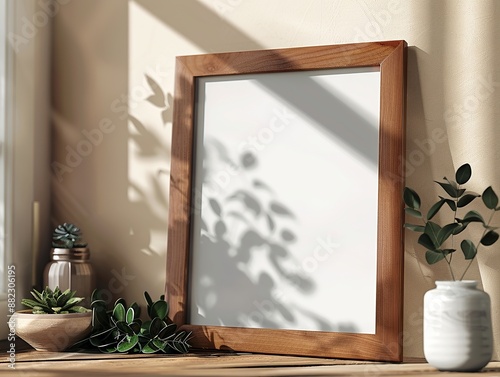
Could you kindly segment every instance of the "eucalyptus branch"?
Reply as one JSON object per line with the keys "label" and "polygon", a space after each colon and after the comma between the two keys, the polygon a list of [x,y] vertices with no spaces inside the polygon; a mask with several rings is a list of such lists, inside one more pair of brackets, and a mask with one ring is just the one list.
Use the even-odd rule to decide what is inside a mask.
{"label": "eucalyptus branch", "polygon": [[[455,180],[450,180],[444,176],[444,181],[433,181],[445,191],[446,195],[440,196],[438,201],[432,205],[425,216],[421,213],[421,200],[418,194],[409,187],[405,187],[403,194],[405,205],[405,212],[409,215],[421,219],[424,225],[417,225],[405,223],[405,227],[410,230],[421,233],[417,242],[425,248],[425,260],[431,265],[443,260],[447,262],[452,280],[455,280],[455,274],[452,267],[453,255],[457,250],[455,246],[455,238],[465,230],[472,223],[481,222],[485,229],[477,245],[468,239],[462,239],[460,247],[464,257],[469,263],[459,280],[463,279],[477,253],[480,246],[490,246],[498,240],[499,236],[490,225],[494,212],[500,210],[498,197],[491,186],[485,189],[482,195],[466,191],[464,186],[472,176],[472,170],[469,164],[464,164],[458,168],[455,174]],[[468,210],[463,218],[458,218],[458,209],[466,207],[479,196],[487,208],[493,211],[486,223],[480,213],[474,210]],[[453,222],[441,225],[431,220],[444,208],[449,207],[453,214]],[[446,248],[445,243],[451,243],[451,248]]]}
{"label": "eucalyptus branch", "polygon": [[[486,234],[488,230],[496,210],[492,210],[490,216],[488,220],[488,222],[484,227],[483,234],[482,234],[480,239],[477,244],[476,249],[476,254],[481,245],[481,241],[484,237]],[[474,259],[470,259],[468,264],[464,271],[459,280],[462,280],[472,264]]]}
{"label": "eucalyptus branch", "polygon": [[[455,209],[453,215],[453,221],[455,222],[457,217],[458,211],[458,198],[455,198],[454,203],[455,201]],[[449,262],[449,266],[452,278],[452,280],[455,280],[454,274],[451,268],[451,264],[453,255],[451,252]],[[451,236],[451,247],[453,250],[454,246],[454,239],[455,235],[453,233]],[[460,185],[458,185],[458,190],[460,190]]]}
{"label": "eucalyptus branch", "polygon": [[451,264],[452,260],[452,253],[450,253],[450,257],[448,261],[448,258],[447,260],[445,255],[445,257],[446,263],[447,261],[449,271],[452,279],[454,281],[456,280],[455,277]]}
{"label": "eucalyptus branch", "polygon": [[[448,259],[447,255],[443,250],[439,250],[443,258],[446,262],[448,266],[448,267],[452,280],[455,280],[455,276],[451,265],[453,252],[449,254],[449,259]],[[423,220],[423,221],[426,227],[428,222],[424,218]],[[451,242],[453,248],[453,234],[451,237],[452,241]]]}

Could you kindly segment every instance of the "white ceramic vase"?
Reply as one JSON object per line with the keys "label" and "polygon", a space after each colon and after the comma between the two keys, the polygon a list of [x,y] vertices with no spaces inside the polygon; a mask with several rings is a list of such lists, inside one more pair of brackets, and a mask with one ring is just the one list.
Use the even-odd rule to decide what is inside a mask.
{"label": "white ceramic vase", "polygon": [[492,358],[493,343],[490,296],[485,292],[478,289],[476,281],[436,281],[436,288],[429,291],[424,295],[424,355],[429,364],[443,371],[460,371],[469,372],[481,370]]}

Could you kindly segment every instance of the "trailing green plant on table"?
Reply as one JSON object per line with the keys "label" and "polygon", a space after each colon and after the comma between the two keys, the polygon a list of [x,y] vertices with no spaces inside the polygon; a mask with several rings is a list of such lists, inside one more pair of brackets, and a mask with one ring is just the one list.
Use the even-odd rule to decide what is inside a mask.
{"label": "trailing green plant on table", "polygon": [[[446,196],[439,196],[439,200],[433,204],[425,215],[421,212],[421,200],[418,194],[411,188],[406,186],[403,193],[406,213],[421,220],[423,225],[405,223],[404,225],[407,229],[421,233],[417,242],[426,249],[425,257],[428,264],[434,264],[444,259],[448,265],[452,280],[456,280],[455,274],[452,268],[452,262],[454,254],[457,250],[456,239],[471,223],[481,224],[483,231],[479,239],[475,243],[470,239],[463,237],[460,243],[460,247],[465,259],[469,261],[464,271],[458,280],[462,280],[472,263],[480,246],[492,246],[498,239],[500,235],[496,232],[497,228],[490,225],[494,214],[500,210],[498,203],[498,197],[491,186],[487,187],[481,195],[467,190],[463,185],[469,181],[472,175],[472,170],[470,164],[464,164],[458,168],[455,174],[455,180],[450,180],[444,177],[444,182],[435,181],[445,192]],[[483,203],[490,212],[487,220],[476,210],[468,210],[463,217],[459,216],[459,212],[464,212],[464,208],[474,201],[478,197],[482,198]],[[432,220],[442,208],[450,208],[452,217],[451,222],[440,225]]]}
{"label": "trailing green plant on table", "polygon": [[124,299],[120,298],[115,302],[112,309],[108,310],[106,303],[102,298],[100,290],[95,290],[92,295],[92,301],[91,306],[93,311],[92,330],[88,338],[74,345],[78,348],[91,349],[96,348],[102,352],[107,353],[187,353],[190,347],[188,342],[191,334],[184,331],[177,331],[177,326],[169,321],[167,317],[169,306],[162,295],[159,300],[153,302],[148,292],[144,292],[149,320],[143,322],[140,318],[140,307],[135,302],[128,307]]}
{"label": "trailing green plant on table", "polygon": [[76,291],[72,291],[68,289],[63,292],[57,287],[52,291],[48,286],[40,292],[35,289],[32,289],[31,294],[35,300],[24,298],[21,300],[21,304],[32,309],[32,314],[57,314],[80,313],[90,312],[90,310],[81,306],[77,305],[83,301],[84,297],[75,297]]}
{"label": "trailing green plant on table", "polygon": [[82,240],[81,230],[73,224],[69,223],[63,223],[55,228],[52,239],[53,239],[52,246],[55,248],[65,248],[69,249],[74,248],[82,248],[87,246],[87,243]]}

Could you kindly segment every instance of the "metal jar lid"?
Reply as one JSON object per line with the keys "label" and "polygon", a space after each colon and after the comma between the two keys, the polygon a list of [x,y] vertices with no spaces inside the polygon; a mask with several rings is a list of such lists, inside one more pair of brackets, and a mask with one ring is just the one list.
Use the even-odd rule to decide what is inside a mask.
{"label": "metal jar lid", "polygon": [[61,248],[55,248],[51,249],[51,259],[55,261],[65,261],[82,262],[86,261],[90,259],[90,253],[89,248],[73,248],[69,249]]}

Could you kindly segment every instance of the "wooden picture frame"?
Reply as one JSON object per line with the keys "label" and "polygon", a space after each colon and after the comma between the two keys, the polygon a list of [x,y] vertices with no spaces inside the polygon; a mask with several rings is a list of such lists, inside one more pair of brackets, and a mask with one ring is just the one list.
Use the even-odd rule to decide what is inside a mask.
{"label": "wooden picture frame", "polygon": [[[170,318],[183,329],[192,332],[191,344],[194,349],[222,349],[246,352],[390,361],[402,361],[402,347],[400,339],[402,331],[403,281],[403,213],[402,192],[404,185],[402,163],[404,155],[405,83],[405,62],[406,44],[403,40],[339,45],[306,47],[182,56],[177,58],[173,118],[172,154],[167,261],[166,297],[170,305]],[[355,333],[347,331],[314,331],[298,329],[262,328],[190,323],[190,300],[193,287],[191,272],[194,243],[193,228],[200,230],[199,219],[200,215],[195,186],[200,179],[195,168],[198,159],[203,158],[203,125],[199,124],[204,118],[199,116],[206,104],[200,102],[199,86],[200,80],[214,78],[229,81],[260,74],[277,75],[294,72],[330,72],[334,70],[367,68],[368,66],[380,72],[380,104],[377,145],[378,151],[376,164],[378,181],[376,224],[376,258],[374,295],[375,305],[374,331]],[[309,112],[307,104],[311,99],[311,90],[305,88],[300,111]],[[288,97],[287,93],[277,93],[271,85],[264,89],[277,97]],[[300,101],[301,89],[297,89],[288,101]],[[211,203],[213,212],[221,212],[217,204]],[[365,143],[362,137],[348,141]],[[352,260],[352,270],[356,270],[356,260]],[[361,144],[359,151],[367,149]]]}

